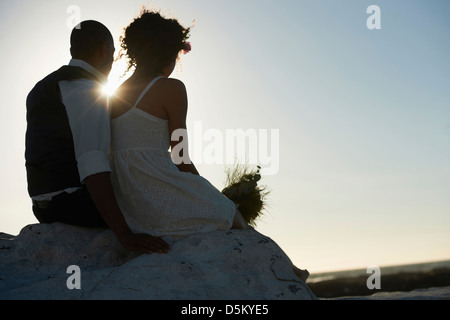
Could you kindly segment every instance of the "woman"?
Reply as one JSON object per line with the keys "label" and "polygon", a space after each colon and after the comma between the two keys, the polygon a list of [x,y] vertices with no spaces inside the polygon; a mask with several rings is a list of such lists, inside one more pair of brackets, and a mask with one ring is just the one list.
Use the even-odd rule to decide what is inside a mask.
{"label": "woman", "polygon": [[[256,187],[260,174],[235,171],[230,180],[231,185],[221,192],[200,175],[184,151],[173,156],[186,160],[176,165],[168,151],[169,147],[173,150],[180,150],[177,146],[180,142],[187,146],[187,136],[178,140],[171,140],[172,134],[177,130],[186,133],[187,98],[185,86],[181,81],[168,78],[174,69],[179,52],[190,50],[190,44],[186,42],[189,35],[189,29],[183,28],[175,19],[165,19],[158,13],[145,10],[126,29],[120,43],[128,58],[129,68],[135,67],[135,72],[116,92],[112,105],[112,146],[111,150],[112,182],[118,203],[131,230],[137,233],[146,233],[157,237],[166,236],[183,236],[197,232],[217,230],[226,230],[232,228],[247,229],[261,209],[265,193]],[[308,272],[293,266],[294,271],[300,279],[307,280]],[[240,205],[245,214],[245,220],[236,206]]]}
{"label": "woman", "polygon": [[[199,174],[195,166],[190,160],[175,164],[168,150],[180,149],[177,145],[188,137],[174,141],[170,138],[174,132],[186,132],[187,97],[185,86],[181,81],[169,78],[175,66],[179,53],[190,50],[190,45],[186,41],[189,36],[189,29],[183,28],[175,19],[165,19],[158,13],[145,10],[126,29],[121,41],[122,50],[126,50],[129,68],[135,67],[133,75],[118,88],[112,103],[112,145],[110,158],[113,171],[112,181],[119,205],[131,230],[137,233],[148,233],[154,236],[184,236],[194,232],[222,230],[233,228],[245,229],[249,228],[235,204]],[[187,160],[187,150],[182,150],[180,154],[175,155]]]}

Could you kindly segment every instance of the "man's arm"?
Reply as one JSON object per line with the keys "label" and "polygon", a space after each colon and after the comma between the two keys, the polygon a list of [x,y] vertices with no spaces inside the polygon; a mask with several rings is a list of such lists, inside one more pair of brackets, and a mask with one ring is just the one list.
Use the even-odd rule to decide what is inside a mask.
{"label": "man's arm", "polygon": [[168,244],[160,238],[151,236],[146,234],[136,234],[132,233],[125,220],[116,200],[110,180],[110,172],[104,172],[89,176],[85,179],[85,183],[90,194],[98,210],[105,221],[114,233],[122,245],[129,250],[147,253],[157,252],[160,253],[167,253],[170,248]]}
{"label": "man's arm", "polygon": [[161,239],[145,234],[133,234],[126,222],[116,200],[110,178],[111,169],[108,158],[108,152],[110,144],[110,121],[107,100],[107,96],[102,96],[98,85],[92,81],[84,79],[69,82],[65,81],[60,82],[61,95],[66,109],[72,133],[79,174],[81,182],[85,184],[100,214],[125,248],[143,253],[160,252],[167,252],[170,246]]}

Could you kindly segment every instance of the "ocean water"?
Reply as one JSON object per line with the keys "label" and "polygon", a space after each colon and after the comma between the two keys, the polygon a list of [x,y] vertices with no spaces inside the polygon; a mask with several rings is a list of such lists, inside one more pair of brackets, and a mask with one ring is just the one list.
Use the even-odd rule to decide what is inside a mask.
{"label": "ocean water", "polygon": [[[450,260],[444,260],[446,261],[441,261],[421,263],[401,265],[389,266],[380,266],[381,275],[394,274],[402,272],[425,272],[430,271],[434,269],[445,268],[450,268]],[[351,278],[361,276],[368,276],[367,269],[356,269],[352,270],[347,270],[341,271],[327,272],[312,274],[311,273],[306,283],[313,283],[328,280],[343,278]]]}

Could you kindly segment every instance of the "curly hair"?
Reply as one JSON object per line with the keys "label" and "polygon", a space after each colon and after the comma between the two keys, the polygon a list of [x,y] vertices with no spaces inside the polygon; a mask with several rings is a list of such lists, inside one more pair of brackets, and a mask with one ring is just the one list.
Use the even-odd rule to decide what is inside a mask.
{"label": "curly hair", "polygon": [[126,56],[128,65],[126,72],[134,67],[142,69],[151,74],[158,74],[162,72],[163,68],[170,64],[182,50],[190,50],[190,45],[186,41],[189,37],[190,28],[185,28],[175,19],[169,19],[165,18],[158,12],[148,10],[144,8],[141,12],[139,17],[135,18],[128,27],[124,28],[124,35],[120,37],[120,45],[122,50],[119,58]]}

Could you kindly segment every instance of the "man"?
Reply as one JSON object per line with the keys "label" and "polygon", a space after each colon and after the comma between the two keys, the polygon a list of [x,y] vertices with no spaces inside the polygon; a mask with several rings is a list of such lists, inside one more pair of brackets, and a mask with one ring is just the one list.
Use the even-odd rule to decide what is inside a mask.
{"label": "man", "polygon": [[90,20],[81,22],[71,33],[71,53],[72,59],[69,64],[52,73],[37,83],[27,97],[27,125],[25,154],[29,195],[32,199],[34,216],[42,223],[60,222],[87,227],[110,227],[124,247],[131,250],[148,253],[155,252],[166,252],[170,248],[162,239],[143,234],[132,234],[115,199],[109,176],[111,171],[108,159],[108,153],[110,142],[110,122],[107,96],[102,93],[101,86],[106,80],[111,69],[115,50],[112,35],[104,25],[98,22]]}

